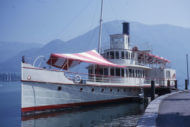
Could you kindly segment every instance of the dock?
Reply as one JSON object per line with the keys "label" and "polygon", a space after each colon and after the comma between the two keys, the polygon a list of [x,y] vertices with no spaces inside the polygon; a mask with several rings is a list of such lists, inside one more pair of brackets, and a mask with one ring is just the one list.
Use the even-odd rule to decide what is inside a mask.
{"label": "dock", "polygon": [[137,127],[180,127],[188,127],[190,124],[190,91],[186,90],[183,91],[173,92],[159,97],[152,101],[148,106],[145,111],[144,115],[139,119]]}

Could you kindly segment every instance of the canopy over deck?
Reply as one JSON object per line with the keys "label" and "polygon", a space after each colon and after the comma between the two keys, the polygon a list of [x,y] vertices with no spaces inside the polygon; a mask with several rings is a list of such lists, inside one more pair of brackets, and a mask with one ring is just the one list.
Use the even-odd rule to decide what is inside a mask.
{"label": "canopy over deck", "polygon": [[98,65],[106,66],[115,67],[123,68],[127,66],[123,66],[112,63],[104,58],[98,53],[97,54],[96,50],[91,50],[89,51],[80,53],[68,54],[59,54],[55,53],[51,54],[51,55],[47,63],[50,65],[55,66],[53,67],[61,68],[67,70],[69,68],[81,63],[82,62],[90,63]]}
{"label": "canopy over deck", "polygon": [[170,63],[170,61],[162,57],[154,55],[149,53],[148,55],[147,53],[148,56],[153,57],[160,61],[167,62],[165,63]]}
{"label": "canopy over deck", "polygon": [[147,63],[154,64],[159,64],[164,63],[162,64],[170,63],[170,61],[162,57],[154,55],[146,51],[142,51],[138,50],[138,59],[139,61],[143,61]]}

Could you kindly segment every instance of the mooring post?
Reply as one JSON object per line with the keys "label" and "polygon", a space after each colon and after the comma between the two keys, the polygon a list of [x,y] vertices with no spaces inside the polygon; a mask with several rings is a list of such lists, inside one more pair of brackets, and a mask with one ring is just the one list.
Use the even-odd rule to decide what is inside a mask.
{"label": "mooring post", "polygon": [[167,80],[167,87],[170,87],[170,80]]}
{"label": "mooring post", "polygon": [[151,83],[151,101],[155,99],[155,81],[152,80]]}
{"label": "mooring post", "polygon": [[174,81],[175,85],[175,89],[177,89],[178,85],[177,87],[177,80]]}
{"label": "mooring post", "polygon": [[22,56],[22,63],[25,63],[25,56]]}
{"label": "mooring post", "polygon": [[185,88],[189,89],[188,88],[189,82],[189,71],[188,58],[188,54],[186,54],[186,58],[187,70],[187,81],[185,81],[187,84]]}
{"label": "mooring post", "polygon": [[188,88],[188,80],[186,78],[185,83],[185,90],[189,89]]}

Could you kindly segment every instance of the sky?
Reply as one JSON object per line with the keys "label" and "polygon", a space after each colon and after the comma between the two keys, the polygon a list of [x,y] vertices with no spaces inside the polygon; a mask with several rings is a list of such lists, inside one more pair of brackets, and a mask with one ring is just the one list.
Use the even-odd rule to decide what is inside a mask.
{"label": "sky", "polygon": [[[43,43],[47,43],[52,40],[56,39],[60,39],[66,41],[80,35],[85,33],[97,26],[98,26],[100,14],[100,6],[101,0],[0,0],[0,41],[10,42],[23,42],[27,43],[32,42]],[[168,24],[190,28],[190,0],[104,0],[103,17],[103,22],[115,20],[120,20],[133,21],[142,23],[147,24]]]}

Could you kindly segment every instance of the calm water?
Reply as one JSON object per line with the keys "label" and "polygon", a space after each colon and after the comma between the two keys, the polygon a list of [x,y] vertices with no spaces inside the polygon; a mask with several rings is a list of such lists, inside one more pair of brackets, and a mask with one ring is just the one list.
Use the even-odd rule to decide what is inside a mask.
{"label": "calm water", "polygon": [[5,82],[0,82],[0,127],[55,127],[89,127],[93,126],[98,127],[108,127],[112,126],[116,127],[127,126],[135,126],[139,118],[143,112],[144,110],[144,106],[137,103],[130,103],[110,104],[98,106],[93,106],[82,108],[81,108],[70,110],[48,114],[38,115],[34,117],[27,117],[21,118],[21,109],[20,111],[21,105],[21,83],[19,82],[13,82],[9,83]]}

